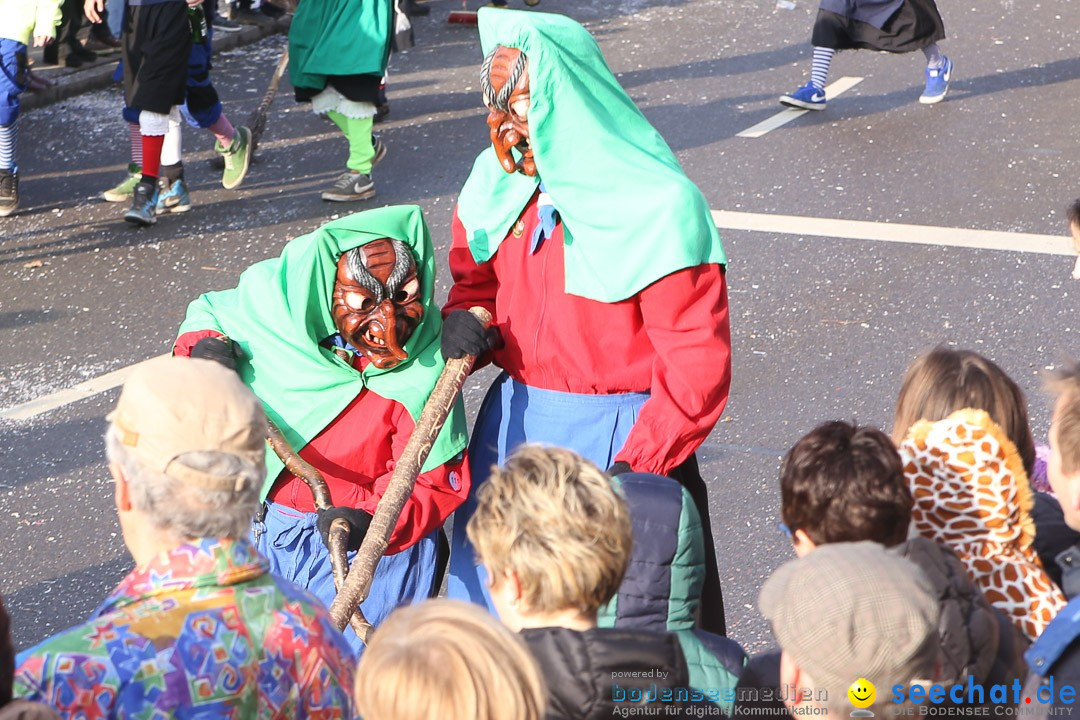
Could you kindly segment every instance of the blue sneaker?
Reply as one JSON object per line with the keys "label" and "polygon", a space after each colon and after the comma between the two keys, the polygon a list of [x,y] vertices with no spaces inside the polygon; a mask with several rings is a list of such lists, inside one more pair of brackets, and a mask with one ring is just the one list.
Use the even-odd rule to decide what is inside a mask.
{"label": "blue sneaker", "polygon": [[947,93],[953,68],[953,62],[946,55],[943,65],[938,68],[926,68],[925,72],[926,78],[926,83],[924,91],[918,101],[923,104],[934,104],[943,100]]}
{"label": "blue sneaker", "polygon": [[786,106],[809,110],[824,110],[826,106],[826,95],[823,89],[818,89],[812,82],[808,82],[792,93],[788,95],[781,96],[780,103]]}
{"label": "blue sneaker", "polygon": [[158,192],[155,186],[146,182],[139,182],[133,192],[132,206],[124,216],[124,220],[140,226],[148,226],[156,223],[155,211],[158,200]]}
{"label": "blue sneaker", "polygon": [[166,178],[159,178],[158,189],[158,197],[156,205],[156,214],[188,212],[191,208],[190,196],[183,178],[178,179],[170,184]]}

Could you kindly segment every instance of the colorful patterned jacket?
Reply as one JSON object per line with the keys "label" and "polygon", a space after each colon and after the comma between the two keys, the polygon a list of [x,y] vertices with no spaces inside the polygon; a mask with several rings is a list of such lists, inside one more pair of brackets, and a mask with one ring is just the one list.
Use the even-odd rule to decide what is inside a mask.
{"label": "colorful patterned jacket", "polygon": [[226,541],[203,539],[167,552],[129,574],[88,621],[52,637],[18,656],[14,695],[52,705],[65,719],[130,718],[293,718],[352,719],[353,654],[315,597],[267,571],[267,564],[247,540]]}

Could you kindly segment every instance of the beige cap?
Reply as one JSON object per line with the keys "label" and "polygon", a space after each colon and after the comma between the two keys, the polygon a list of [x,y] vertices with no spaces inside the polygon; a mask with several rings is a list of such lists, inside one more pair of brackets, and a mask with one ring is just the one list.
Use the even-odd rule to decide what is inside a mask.
{"label": "beige cap", "polygon": [[909,561],[888,552],[875,542],[825,544],[801,558],[787,563],[776,570],[761,589],[759,605],[781,647],[814,681],[817,686],[843,694],[852,683],[863,677],[880,689],[919,680],[934,680],[940,645],[937,628],[939,609],[933,590],[921,570]]}
{"label": "beige cap", "polygon": [[158,357],[141,364],[129,376],[123,387],[116,408],[107,418],[117,429],[119,439],[145,467],[208,490],[241,491],[240,478],[224,478],[192,469],[175,460],[178,456],[194,451],[216,451],[235,455],[262,470],[264,466],[267,419],[259,401],[234,372],[211,360],[176,357]]}

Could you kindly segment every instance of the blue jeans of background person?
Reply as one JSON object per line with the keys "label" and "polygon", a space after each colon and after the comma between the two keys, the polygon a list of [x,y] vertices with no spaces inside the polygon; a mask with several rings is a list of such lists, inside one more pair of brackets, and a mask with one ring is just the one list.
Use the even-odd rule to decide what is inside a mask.
{"label": "blue jeans of background person", "polygon": [[10,126],[19,118],[20,106],[19,96],[26,90],[27,68],[27,46],[23,43],[8,39],[0,39],[0,126]]}
{"label": "blue jeans of background person", "polygon": [[472,601],[495,613],[487,588],[486,570],[476,562],[474,549],[466,536],[466,524],[476,510],[475,492],[487,479],[492,465],[499,465],[524,441],[572,449],[604,470],[612,465],[614,457],[622,448],[638,416],[641,407],[648,398],[648,393],[625,393],[606,395],[587,395],[538,389],[516,382],[503,372],[490,388],[478,414],[469,448],[469,457],[472,485],[468,499],[455,513],[449,565],[448,597]]}
{"label": "blue jeans of background person", "polygon": [[[312,592],[328,608],[336,595],[329,552],[316,528],[316,513],[305,513],[269,501],[263,527],[256,526],[256,546],[260,553],[270,560],[270,571]],[[369,596],[360,606],[367,620],[376,628],[395,607],[423,601],[431,595],[436,563],[436,534],[432,533],[411,547],[397,554],[384,556],[377,566]],[[359,657],[365,646],[348,625],[343,634]],[[356,553],[348,552],[350,566]]]}
{"label": "blue jeans of background person", "polygon": [[108,14],[108,24],[110,31],[115,38],[120,38],[122,33],[123,19],[126,4],[125,0],[106,0],[105,8]]}

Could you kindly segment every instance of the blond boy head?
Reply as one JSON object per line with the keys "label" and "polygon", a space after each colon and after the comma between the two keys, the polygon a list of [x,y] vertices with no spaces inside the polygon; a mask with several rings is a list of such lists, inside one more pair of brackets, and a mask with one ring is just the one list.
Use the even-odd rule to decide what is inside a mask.
{"label": "blond boy head", "polygon": [[489,575],[493,599],[502,620],[516,630],[525,624],[514,619],[515,615],[551,617],[573,611],[582,621],[595,623],[596,612],[615,595],[627,568],[632,546],[631,522],[625,500],[614,490],[609,477],[596,466],[570,450],[525,444],[500,467],[477,492],[478,507],[466,531]]}
{"label": "blond boy head", "polygon": [[537,666],[521,639],[477,606],[454,600],[432,600],[395,610],[375,633],[359,664],[355,688],[356,711],[366,720],[542,720],[545,708],[545,691]]}

